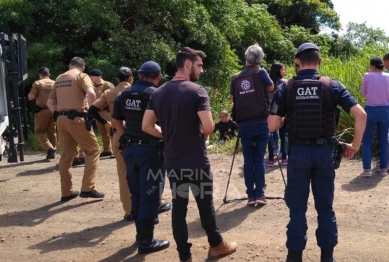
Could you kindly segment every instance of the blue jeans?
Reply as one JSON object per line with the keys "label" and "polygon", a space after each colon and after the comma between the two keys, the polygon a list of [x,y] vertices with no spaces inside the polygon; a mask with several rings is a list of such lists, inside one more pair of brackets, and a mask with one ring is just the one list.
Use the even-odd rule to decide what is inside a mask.
{"label": "blue jeans", "polygon": [[285,160],[287,157],[287,155],[285,151],[286,135],[286,129],[285,125],[282,125],[284,126],[279,129],[279,137],[281,142],[281,146],[282,160]]}
{"label": "blue jeans", "polygon": [[131,195],[131,201],[132,205],[131,214],[135,220],[139,221],[139,225],[146,227],[159,223],[158,216],[161,196],[163,191],[165,179],[165,171],[163,163],[163,148],[160,148],[148,146],[141,146],[131,145],[124,149],[121,153],[124,159],[126,165],[127,181]]}
{"label": "blue jeans", "polygon": [[247,189],[246,192],[249,198],[259,198],[264,196],[265,178],[265,166],[264,159],[266,148],[269,138],[269,133],[268,126],[267,122],[258,124],[246,126],[240,126],[239,135],[241,139],[243,151],[244,163],[244,172],[245,184]]}
{"label": "blue jeans", "polygon": [[366,128],[363,137],[362,154],[363,168],[365,172],[371,171],[371,157],[372,153],[371,151],[375,128],[377,127],[377,132],[378,140],[380,151],[380,171],[387,172],[388,150],[388,140],[389,118],[389,106],[366,106],[365,110],[367,114],[367,119]]}
{"label": "blue jeans", "polygon": [[[277,131],[270,133],[270,137],[269,138],[267,148],[268,146],[269,160],[270,161],[274,161],[274,151],[277,150],[278,150],[278,139],[279,135],[278,134],[278,129]],[[270,140],[273,139],[273,142]]]}
{"label": "blue jeans", "polygon": [[323,249],[329,249],[336,246],[338,235],[335,214],[333,210],[334,186],[335,172],[333,163],[334,155],[332,146],[319,146],[295,145],[290,148],[289,159],[287,169],[287,186],[285,192],[285,201],[290,213],[290,220],[287,226],[287,240],[286,245],[289,251],[301,251],[305,249],[307,240],[307,222],[306,218],[307,204],[311,185],[316,211],[317,211],[318,227],[316,231],[316,237],[318,246]]}

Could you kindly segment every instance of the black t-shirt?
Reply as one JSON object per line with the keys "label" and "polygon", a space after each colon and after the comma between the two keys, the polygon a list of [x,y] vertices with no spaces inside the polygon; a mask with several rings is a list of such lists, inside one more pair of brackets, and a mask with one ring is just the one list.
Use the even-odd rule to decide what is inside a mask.
{"label": "black t-shirt", "polygon": [[228,120],[227,124],[221,121],[216,124],[214,132],[219,131],[219,140],[221,140],[225,141],[235,136],[239,128],[237,123],[231,120]]}
{"label": "black t-shirt", "polygon": [[202,111],[210,111],[209,98],[205,89],[201,86],[189,81],[169,81],[152,93],[150,101],[148,105],[148,109],[153,110],[161,127],[165,144],[165,165],[167,168],[178,169],[188,168],[192,169],[199,168],[205,168],[210,166],[207,154],[204,137],[201,128],[201,123],[199,118],[197,112]]}

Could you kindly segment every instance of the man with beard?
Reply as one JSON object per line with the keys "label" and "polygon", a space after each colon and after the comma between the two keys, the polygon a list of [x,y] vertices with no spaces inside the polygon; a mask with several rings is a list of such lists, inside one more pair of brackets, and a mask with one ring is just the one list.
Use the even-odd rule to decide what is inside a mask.
{"label": "man with beard", "polygon": [[[215,126],[212,117],[208,94],[203,87],[192,82],[198,80],[203,71],[203,64],[202,59],[206,57],[204,52],[185,47],[177,53],[176,58],[177,73],[173,79],[154,91],[143,119],[142,128],[144,132],[156,137],[163,137],[165,144],[165,166],[168,172],[173,201],[172,218],[173,235],[177,245],[180,261],[187,262],[192,261],[190,249],[192,244],[188,242],[188,230],[186,220],[187,209],[189,198],[189,186],[194,196],[199,210],[202,227],[206,232],[210,246],[208,254],[209,259],[230,254],[236,251],[237,243],[224,241],[216,224],[215,212],[213,200],[213,181],[206,149],[205,138],[211,135]],[[158,120],[159,126],[155,125]]]}

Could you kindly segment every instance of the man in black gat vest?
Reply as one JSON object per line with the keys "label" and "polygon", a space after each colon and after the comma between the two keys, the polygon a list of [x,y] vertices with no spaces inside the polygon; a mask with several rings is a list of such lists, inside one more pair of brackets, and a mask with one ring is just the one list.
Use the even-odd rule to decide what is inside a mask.
{"label": "man in black gat vest", "polygon": [[132,207],[131,214],[135,221],[137,233],[138,253],[148,253],[162,250],[169,247],[169,241],[164,240],[153,239],[154,225],[158,223],[158,217],[161,195],[163,190],[165,173],[163,151],[163,142],[160,137],[154,137],[142,131],[142,121],[145,110],[150,99],[151,93],[156,90],[156,86],[162,78],[160,65],[153,61],[148,61],[143,64],[138,72],[139,79],[136,84],[129,89],[124,91],[116,98],[112,118],[112,126],[121,134],[120,141],[123,156],[126,166],[127,176],[127,180],[131,194],[131,199]]}
{"label": "man in black gat vest", "polygon": [[346,112],[351,114],[355,117],[354,138],[351,144],[346,144],[345,156],[351,158],[359,150],[366,123],[366,113],[355,98],[338,81],[319,75],[317,69],[321,62],[318,47],[312,43],[304,43],[299,47],[295,56],[296,64],[300,65],[300,70],[295,78],[289,80],[287,84],[281,84],[278,89],[273,101],[268,122],[270,133],[280,128],[286,115],[285,124],[289,139],[289,160],[287,168],[287,186],[285,192],[285,201],[290,211],[290,219],[287,229],[287,240],[286,245],[288,249],[287,262],[302,262],[302,253],[305,248],[307,239],[307,221],[305,216],[311,183],[318,217],[318,228],[316,232],[317,243],[321,250],[321,262],[334,262],[333,251],[337,243],[338,234],[335,214],[333,208],[335,171],[334,166],[334,150],[338,145],[335,135],[336,123],[336,108],[339,104]]}

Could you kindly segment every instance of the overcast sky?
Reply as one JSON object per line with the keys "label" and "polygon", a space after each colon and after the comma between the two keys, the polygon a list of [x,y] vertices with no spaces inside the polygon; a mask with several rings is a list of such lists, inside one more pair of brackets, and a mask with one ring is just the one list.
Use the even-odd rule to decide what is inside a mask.
{"label": "overcast sky", "polygon": [[388,36],[389,34],[389,23],[388,19],[389,7],[389,0],[352,0],[354,1],[346,0],[332,0],[334,7],[335,11],[339,14],[341,23],[344,29],[346,27],[347,23],[351,22],[362,23],[366,23],[366,25],[370,27],[379,28],[385,31]]}

